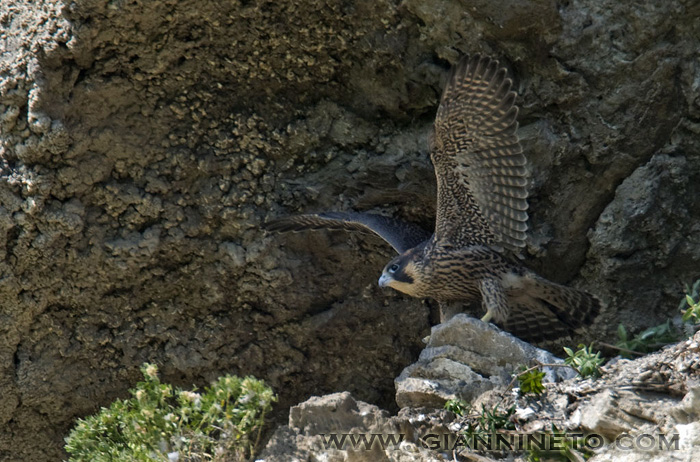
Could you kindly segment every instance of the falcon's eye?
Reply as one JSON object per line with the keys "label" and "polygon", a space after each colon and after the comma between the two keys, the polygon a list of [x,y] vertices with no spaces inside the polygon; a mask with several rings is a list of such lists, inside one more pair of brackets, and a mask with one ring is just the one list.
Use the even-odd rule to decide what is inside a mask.
{"label": "falcon's eye", "polygon": [[397,264],[392,264],[389,268],[389,272],[391,273],[395,273],[399,269],[399,265]]}

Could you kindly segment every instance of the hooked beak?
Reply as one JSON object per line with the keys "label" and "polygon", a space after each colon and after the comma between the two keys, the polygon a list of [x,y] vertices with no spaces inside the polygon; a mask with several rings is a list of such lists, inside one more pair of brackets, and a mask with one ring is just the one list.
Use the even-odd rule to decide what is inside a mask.
{"label": "hooked beak", "polygon": [[388,287],[392,279],[388,274],[384,273],[383,273],[379,279],[378,282],[379,287]]}

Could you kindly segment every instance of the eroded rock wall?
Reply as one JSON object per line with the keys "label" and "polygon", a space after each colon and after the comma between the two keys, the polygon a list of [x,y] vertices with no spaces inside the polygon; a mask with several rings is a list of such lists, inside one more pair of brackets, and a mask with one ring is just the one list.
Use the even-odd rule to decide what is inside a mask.
{"label": "eroded rock wall", "polygon": [[376,278],[392,251],[374,238],[336,233],[267,237],[259,228],[266,218],[280,214],[331,209],[382,209],[429,226],[434,216],[434,181],[427,153],[427,138],[446,69],[464,52],[491,53],[511,68],[521,95],[521,135],[532,163],[531,234],[526,263],[556,281],[572,282],[603,296],[609,305],[597,332],[603,338],[619,319],[638,327],[674,312],[682,284],[698,277],[697,200],[700,117],[698,3],[690,1],[621,3],[610,1],[376,1],[338,2],[189,1],[69,2],[4,0],[0,5],[0,146],[2,157],[0,184],[0,316],[0,457],[4,460],[59,460],[63,438],[76,416],[86,415],[121,395],[139,378],[138,367],[144,360],[158,362],[166,381],[201,385],[225,372],[253,374],[268,381],[281,395],[280,409],[314,394],[350,390],[357,398],[392,409],[394,377],[417,356],[430,321],[426,304],[376,289]]}

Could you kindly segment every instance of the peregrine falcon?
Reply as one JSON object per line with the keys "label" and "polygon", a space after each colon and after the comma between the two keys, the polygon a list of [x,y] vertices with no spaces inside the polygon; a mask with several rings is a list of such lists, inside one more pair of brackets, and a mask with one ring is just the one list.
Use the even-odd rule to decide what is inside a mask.
{"label": "peregrine falcon", "polygon": [[287,217],[268,221],[266,228],[273,231],[297,231],[309,229],[341,229],[376,233],[400,254],[385,266],[378,282],[380,287],[389,287],[414,297],[435,299],[441,304],[441,318],[448,302],[481,301],[485,314],[481,321],[493,321],[520,338],[531,341],[556,339],[593,320],[601,307],[598,299],[583,291],[563,286],[540,277],[505,253],[518,253],[525,245],[527,225],[527,177],[526,160],[517,136],[517,119],[516,93],[511,90],[512,83],[497,60],[484,56],[464,57],[452,70],[442,96],[430,141],[430,154],[437,180],[437,209],[434,233],[429,233],[416,225],[378,214],[330,212]]}

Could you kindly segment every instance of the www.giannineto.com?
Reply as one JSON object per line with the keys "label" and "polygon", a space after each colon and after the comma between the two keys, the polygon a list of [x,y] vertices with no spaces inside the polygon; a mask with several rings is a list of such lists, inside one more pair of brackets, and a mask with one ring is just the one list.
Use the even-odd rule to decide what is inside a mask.
{"label": "www.giannineto.com", "polygon": [[[679,434],[652,433],[633,434],[623,433],[610,442],[600,434],[579,432],[539,433],[497,432],[472,434],[458,433],[427,433],[418,442],[427,449],[442,450],[470,449],[480,451],[513,451],[532,450],[553,451],[564,450],[568,448],[576,450],[583,449],[595,451],[608,443],[621,450],[650,451],[673,451],[681,449]],[[359,450],[385,449],[399,444],[405,440],[405,433],[329,433],[320,434],[324,449]]]}

